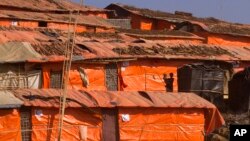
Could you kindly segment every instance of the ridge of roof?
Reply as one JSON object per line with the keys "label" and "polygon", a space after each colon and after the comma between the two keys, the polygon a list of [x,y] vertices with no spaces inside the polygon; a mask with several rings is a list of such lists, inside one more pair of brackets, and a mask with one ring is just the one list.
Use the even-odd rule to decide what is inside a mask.
{"label": "ridge of roof", "polygon": [[198,36],[192,33],[184,31],[178,30],[165,30],[161,31],[155,30],[146,30],[130,29],[117,29],[119,32],[124,33],[128,35],[130,35],[140,37],[162,37],[177,38],[179,37],[180,38],[195,39],[204,40],[204,38]]}
{"label": "ridge of roof", "polygon": [[57,1],[55,0],[39,0],[39,2],[36,0],[1,0],[0,2],[0,6],[4,7],[15,8],[26,10],[36,11],[40,11],[49,12],[47,11],[54,12],[56,11],[61,12],[65,12],[70,11],[74,9],[79,10],[83,12],[88,11],[109,11],[107,10],[91,6],[87,6],[85,5],[81,6],[81,5],[75,2],[64,0]]}
{"label": "ridge of roof", "polygon": [[[67,107],[82,107],[84,105],[88,107],[119,107],[158,107],[181,108],[215,108],[215,106],[206,100],[198,96],[193,93],[182,93],[184,92],[173,93],[161,91],[153,91],[155,92],[145,91],[146,92],[138,91],[125,92],[119,91],[95,91],[73,90],[68,90]],[[16,90],[11,90],[7,92],[14,94],[18,99],[24,102],[25,106],[50,107],[59,107],[59,101],[61,90],[55,89],[18,89]],[[150,100],[142,95],[141,93],[148,95],[152,100]]]}
{"label": "ridge of roof", "polygon": [[[46,13],[35,12],[19,11],[1,10],[0,11],[0,18],[7,19],[20,20],[39,21],[54,22],[63,23],[67,23],[68,25],[69,19],[69,14],[64,14]],[[82,16],[77,16],[78,22],[78,24],[88,25],[90,26],[107,27],[113,27],[113,25],[108,22],[103,18],[94,16],[88,16],[80,15]],[[72,21],[74,21],[77,19],[74,17],[72,17]]]}

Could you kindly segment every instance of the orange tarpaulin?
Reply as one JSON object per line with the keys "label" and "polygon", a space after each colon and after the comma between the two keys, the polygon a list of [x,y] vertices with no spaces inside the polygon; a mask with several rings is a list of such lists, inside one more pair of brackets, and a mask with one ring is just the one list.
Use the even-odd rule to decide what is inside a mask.
{"label": "orange tarpaulin", "polygon": [[174,74],[174,81],[173,85],[174,87],[174,91],[178,91],[177,82],[177,64],[176,66],[166,65],[166,63],[162,62],[156,62],[152,63],[147,61],[144,65],[143,62],[129,62],[129,66],[122,66],[121,64],[120,69],[121,75],[124,85],[121,86],[121,89],[125,91],[164,91],[166,90],[165,85],[163,78],[163,74],[165,73],[169,76],[170,72]]}
{"label": "orange tarpaulin", "polygon": [[[197,109],[189,108],[185,109],[173,108],[163,109],[159,108],[141,109],[127,108],[123,108],[119,110],[119,116],[120,138],[121,141],[128,141],[126,140],[135,141],[139,140],[144,141],[152,141],[150,140],[159,141],[166,140],[173,141],[171,140],[190,141],[204,141],[204,133],[205,131],[204,126],[205,122],[204,113],[204,109]],[[123,116],[127,116],[125,115],[129,116],[129,120],[127,121],[122,120]]]}
{"label": "orange tarpaulin", "polygon": [[[66,109],[66,111],[64,119],[64,123],[62,133],[62,141],[81,141],[86,139],[86,141],[100,141],[101,139],[102,120],[97,116],[88,111],[85,110],[81,108],[82,109],[77,109],[69,108],[71,109]],[[55,141],[58,135],[58,109],[54,109],[50,108],[51,109],[41,108],[33,108],[32,113],[32,141],[41,141],[48,140]]]}
{"label": "orange tarpaulin", "polygon": [[[72,89],[81,90],[79,89],[88,90],[106,90],[105,81],[105,74],[104,65],[93,65],[77,64],[73,64],[70,71],[69,84],[69,88]],[[50,88],[50,72],[53,71],[61,71],[62,69],[62,65],[48,64],[44,64],[43,67],[43,88]],[[82,67],[88,76],[89,84],[88,86],[84,86],[83,83],[82,79],[79,72],[79,67]]]}
{"label": "orange tarpaulin", "polygon": [[140,29],[143,30],[152,30],[153,23],[151,22],[153,21],[142,19],[141,20],[141,24],[140,22],[141,26]]}
{"label": "orange tarpaulin", "polygon": [[21,134],[20,119],[20,115],[18,111],[19,110],[13,109],[7,109],[5,110],[1,109],[0,112],[0,140],[3,141],[21,141]]}
{"label": "orange tarpaulin", "polygon": [[218,34],[214,33],[200,32],[194,32],[194,34],[199,35],[197,36],[203,37],[207,39],[207,44],[222,45],[230,46],[235,47],[245,47],[250,45],[249,37],[240,37],[240,38],[237,36]]}

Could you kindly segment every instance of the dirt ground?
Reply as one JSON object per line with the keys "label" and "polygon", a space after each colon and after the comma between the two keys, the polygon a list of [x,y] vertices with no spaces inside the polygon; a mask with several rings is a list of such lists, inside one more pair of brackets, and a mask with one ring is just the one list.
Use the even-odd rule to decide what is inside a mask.
{"label": "dirt ground", "polygon": [[222,127],[218,129],[208,136],[206,141],[229,141],[229,135],[230,133],[229,128],[230,124],[250,124],[250,114],[249,112],[245,113],[236,113],[228,112],[226,113],[222,113],[223,116],[225,120],[226,123],[227,124]]}

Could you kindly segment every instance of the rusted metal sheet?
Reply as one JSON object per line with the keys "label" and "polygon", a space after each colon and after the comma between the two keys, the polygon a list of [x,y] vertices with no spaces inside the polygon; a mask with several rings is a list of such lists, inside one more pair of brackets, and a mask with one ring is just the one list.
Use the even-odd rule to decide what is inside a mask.
{"label": "rusted metal sheet", "polygon": [[[117,107],[175,107],[198,108],[214,108],[215,106],[209,102],[192,93],[171,93],[162,91],[160,92],[153,91],[151,92],[147,91],[143,92],[129,91],[87,91],[69,90],[68,92],[67,107],[102,107],[106,108]],[[50,107],[59,107],[60,90],[52,89],[39,89],[41,90],[33,89],[20,89],[18,90],[9,91],[12,93],[19,99],[23,101],[25,106]]]}
{"label": "rusted metal sheet", "polygon": [[92,50],[95,56],[85,59],[103,58],[101,59],[114,58],[128,58],[126,57],[143,58],[176,59],[183,59],[187,60],[188,59],[207,60],[230,61],[234,60],[239,61],[246,61],[250,60],[250,56],[248,54],[250,51],[250,47],[237,47],[217,45],[210,45],[206,44],[181,42],[165,41],[154,41],[150,42],[145,40],[145,43],[112,43],[90,42],[83,42],[82,45]]}

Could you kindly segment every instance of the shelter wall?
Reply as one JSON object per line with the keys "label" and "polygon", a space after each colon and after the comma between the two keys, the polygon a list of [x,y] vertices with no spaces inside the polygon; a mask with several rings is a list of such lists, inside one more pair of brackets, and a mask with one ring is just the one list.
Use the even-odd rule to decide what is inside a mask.
{"label": "shelter wall", "polygon": [[106,12],[93,12],[90,11],[86,12],[80,12],[84,14],[82,15],[91,16],[95,16],[100,17],[106,19],[108,18],[108,16]]}
{"label": "shelter wall", "polygon": [[[34,28],[38,28],[39,26],[39,22],[35,21],[28,21],[16,20],[0,19],[0,26],[6,26],[8,27],[12,26],[23,27]],[[103,27],[101,27],[91,26],[92,28],[89,26],[82,25],[78,25],[76,28],[76,32],[114,32],[114,29],[111,28],[111,29]],[[57,29],[62,30],[68,30],[68,25],[67,23],[49,22],[47,24],[47,28]],[[17,25],[12,25],[12,22],[17,22]],[[92,30],[93,29],[95,30]]]}
{"label": "shelter wall", "polygon": [[[135,109],[127,108],[119,108],[119,119],[120,137],[121,141],[131,140],[129,141],[138,140],[151,140],[158,141],[167,140],[200,141],[204,141],[204,135],[203,135],[205,123],[204,111],[203,109],[183,108],[185,109],[173,108],[163,109],[159,108],[139,109],[133,108]],[[129,115],[129,121],[125,121],[121,118],[126,115]]]}
{"label": "shelter wall", "polygon": [[[84,109],[80,109],[68,108],[70,109],[66,109],[65,114],[63,127],[62,132],[62,139],[64,140],[68,140],[81,141],[86,139],[86,141],[99,141],[101,140],[102,128],[102,122],[101,117],[97,115],[92,113],[91,112]],[[44,108],[35,108],[35,106],[32,110],[32,141],[33,141],[56,140],[57,136],[58,126],[59,120],[58,109]],[[51,130],[46,130],[49,128]]]}
{"label": "shelter wall", "polygon": [[132,14],[131,15],[131,25],[133,29],[149,30],[152,30],[153,26],[153,24],[152,20],[148,19],[138,15]]}
{"label": "shelter wall", "polygon": [[[70,25],[63,23],[48,23],[48,28],[51,28],[63,30],[68,30],[68,26]],[[80,25],[79,24],[76,28],[76,32],[83,32],[87,31],[86,26]]]}
{"label": "shelter wall", "polygon": [[32,21],[26,21],[12,20],[4,19],[0,19],[0,24],[1,26],[5,26],[10,27],[8,26],[13,26],[12,23],[13,22],[17,22],[18,25],[15,26],[24,27],[34,28],[38,27],[38,22]]}
{"label": "shelter wall", "polygon": [[[105,67],[104,65],[100,65],[82,64],[72,64],[72,66],[70,72],[69,84],[68,88],[73,89],[77,89],[77,90],[81,89],[86,90],[106,90],[105,77]],[[62,69],[62,64],[58,64],[53,63],[49,64],[45,64],[42,66],[43,74],[43,88],[50,88],[50,72],[53,71],[61,71]],[[79,71],[79,67],[82,67],[87,75],[89,83],[90,84],[86,87],[87,86],[83,86],[83,82],[80,75]]]}
{"label": "shelter wall", "polygon": [[0,109],[0,140],[5,141],[10,141],[14,140],[17,141],[21,141],[21,134],[20,115],[19,111],[16,109]]}
{"label": "shelter wall", "polygon": [[237,36],[227,35],[211,33],[196,32],[198,33],[194,33],[196,34],[207,39],[207,43],[209,44],[220,45],[226,45],[230,46],[243,47],[250,46],[250,41],[249,39],[250,37],[245,37]]}
{"label": "shelter wall", "polygon": [[178,91],[177,78],[177,68],[185,64],[190,63],[192,62],[188,61],[180,61],[152,60],[139,60],[137,61],[130,61],[128,65],[124,65],[124,63],[120,64],[119,68],[120,76],[120,89],[126,91],[164,91],[166,90],[164,81],[163,80],[163,74],[167,73],[168,77],[170,72],[174,74],[174,81],[173,85],[174,87],[174,91]]}
{"label": "shelter wall", "polygon": [[169,29],[173,29],[175,25],[170,23],[170,22],[162,20],[158,20],[153,18],[149,18],[139,15],[134,14],[130,14],[131,22],[132,29],[150,30],[160,30]]}

